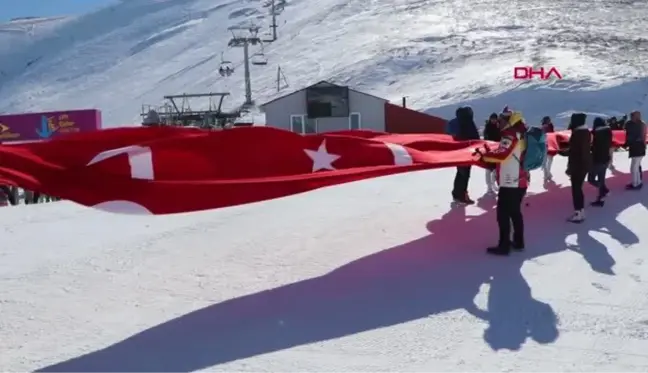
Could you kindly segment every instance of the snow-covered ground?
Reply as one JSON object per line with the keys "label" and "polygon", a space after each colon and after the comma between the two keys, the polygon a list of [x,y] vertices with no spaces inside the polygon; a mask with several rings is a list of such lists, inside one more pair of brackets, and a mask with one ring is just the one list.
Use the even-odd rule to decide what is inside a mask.
{"label": "snow-covered ground", "polygon": [[[477,206],[450,209],[449,190],[454,169],[426,171],[359,182],[267,202],[213,211],[175,216],[141,217],[108,214],[64,202],[0,210],[3,231],[0,249],[0,371],[122,372],[251,371],[283,372],[324,371],[642,371],[648,370],[648,271],[647,191],[625,192],[628,175],[612,175],[608,182],[613,191],[605,208],[588,210],[588,220],[580,225],[565,223],[572,201],[566,181],[564,157],[553,162],[557,183],[545,191],[537,172],[525,209],[528,251],[506,258],[486,256],[484,249],[496,240],[494,201],[483,197],[483,172],[475,169],[471,187]],[[628,161],[621,152],[616,160],[620,171],[627,172]]]}
{"label": "snow-covered ground", "polygon": [[[536,122],[545,114],[565,118],[573,109],[595,114],[618,114],[634,109],[647,109],[648,82],[644,80],[648,55],[648,29],[644,27],[648,4],[643,1],[514,0],[505,2],[488,0],[288,0],[285,10],[279,17],[279,40],[264,48],[270,64],[252,68],[254,98],[261,103],[276,96],[276,70],[280,65],[291,86],[284,93],[327,78],[395,101],[406,95],[412,107],[450,118],[458,103],[469,103],[484,117],[508,104],[522,110],[529,121]],[[20,38],[22,47],[17,46],[15,33],[0,32],[0,46],[9,33],[15,39],[10,49],[0,49],[0,111],[12,112],[94,107],[102,109],[108,126],[138,123],[142,104],[161,104],[163,95],[187,92],[228,91],[234,94],[228,105],[239,105],[243,100],[242,50],[228,48],[228,27],[254,22],[266,31],[271,18],[260,0],[127,0],[90,14],[57,23],[57,27],[35,27]],[[564,76],[563,81],[537,81],[525,84],[513,80],[514,65],[556,66]],[[230,78],[223,78],[217,72],[222,51],[238,68]],[[16,29],[16,24],[2,27]]]}

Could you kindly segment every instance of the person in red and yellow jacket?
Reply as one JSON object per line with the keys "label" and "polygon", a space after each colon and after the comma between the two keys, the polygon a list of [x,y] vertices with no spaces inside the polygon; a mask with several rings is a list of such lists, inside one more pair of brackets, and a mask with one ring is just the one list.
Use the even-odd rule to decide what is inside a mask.
{"label": "person in red and yellow jacket", "polygon": [[[526,148],[524,137],[526,128],[521,112],[511,112],[505,116],[508,120],[502,121],[501,140],[498,147],[494,149],[487,149],[481,153],[481,161],[496,164],[496,177],[499,185],[497,205],[497,220],[499,228],[499,240],[498,245],[487,249],[488,253],[498,255],[508,255],[512,249],[519,250],[524,250],[524,226],[521,205],[527,190],[530,174],[522,167]],[[513,238],[511,241],[511,224],[513,228]]]}

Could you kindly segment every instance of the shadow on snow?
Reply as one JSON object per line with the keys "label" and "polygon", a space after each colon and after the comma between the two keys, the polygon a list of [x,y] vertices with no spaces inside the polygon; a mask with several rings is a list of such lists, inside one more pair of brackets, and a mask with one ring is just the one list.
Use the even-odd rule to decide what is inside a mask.
{"label": "shadow on snow", "polygon": [[[566,250],[577,250],[595,271],[612,275],[615,261],[601,243],[589,236],[589,230],[601,230],[627,246],[638,243],[638,237],[615,219],[628,206],[638,203],[644,194],[640,192],[629,192],[612,198],[603,209],[592,212],[584,225],[570,224],[565,221],[562,208],[551,210],[542,206],[563,206],[571,200],[569,188],[553,185],[551,192],[531,195],[526,198],[527,251],[507,258],[489,257],[484,254],[485,247],[496,240],[494,202],[484,197],[477,202],[488,210],[483,215],[467,217],[463,207],[454,208],[441,218],[427,224],[431,235],[356,260],[322,276],[218,303],[165,322],[105,348],[38,370],[42,372],[187,372],[306,344],[338,338],[407,322],[454,310],[462,309],[488,323],[483,339],[493,349],[520,349],[528,337],[542,344],[553,343],[559,336],[557,317],[550,305],[533,298],[528,284],[520,272],[526,260]],[[487,310],[478,309],[473,301],[481,285],[490,284]],[[609,186],[620,189],[625,179],[617,176],[609,179]],[[570,247],[565,243],[565,236],[577,234],[579,245]]]}

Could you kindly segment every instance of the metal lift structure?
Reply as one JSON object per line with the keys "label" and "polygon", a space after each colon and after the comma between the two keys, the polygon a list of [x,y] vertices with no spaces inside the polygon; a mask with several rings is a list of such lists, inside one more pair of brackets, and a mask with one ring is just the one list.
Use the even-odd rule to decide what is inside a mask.
{"label": "metal lift structure", "polygon": [[[212,92],[208,93],[169,95],[163,97],[168,102],[159,107],[154,107],[150,105],[143,105],[141,115],[143,119],[151,116],[151,110],[159,117],[159,125],[190,127],[195,127],[207,129],[219,129],[231,126],[237,119],[241,117],[242,111],[239,107],[233,111],[223,111],[223,100],[230,95],[230,93],[218,92]],[[202,109],[192,110],[190,103],[191,99],[207,98],[208,104],[206,109]]]}

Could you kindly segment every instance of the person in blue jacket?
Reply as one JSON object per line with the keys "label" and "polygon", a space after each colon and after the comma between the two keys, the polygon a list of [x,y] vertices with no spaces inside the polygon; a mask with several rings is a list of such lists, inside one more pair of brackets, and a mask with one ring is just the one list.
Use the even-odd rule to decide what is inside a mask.
{"label": "person in blue jacket", "polygon": [[[452,134],[453,138],[457,141],[480,140],[480,135],[474,120],[474,114],[472,108],[468,107],[459,107],[456,112],[456,127]],[[460,167],[457,167],[452,194],[453,200],[456,202],[468,204],[474,204],[474,201],[469,197],[468,188],[471,170],[471,166],[464,166]]]}

